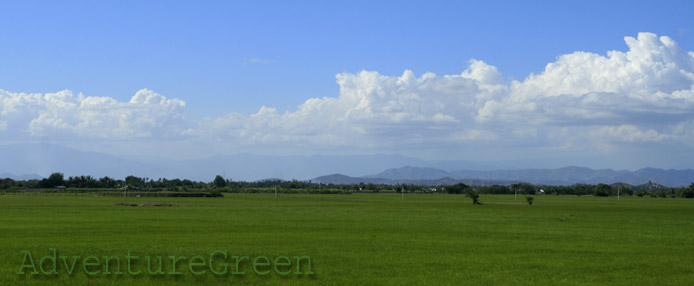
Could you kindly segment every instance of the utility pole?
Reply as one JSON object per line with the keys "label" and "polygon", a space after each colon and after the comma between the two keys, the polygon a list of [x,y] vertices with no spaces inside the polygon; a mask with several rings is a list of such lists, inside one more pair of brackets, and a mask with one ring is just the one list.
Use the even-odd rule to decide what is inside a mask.
{"label": "utility pole", "polygon": [[400,199],[404,200],[404,187],[401,187],[401,196],[402,198]]}

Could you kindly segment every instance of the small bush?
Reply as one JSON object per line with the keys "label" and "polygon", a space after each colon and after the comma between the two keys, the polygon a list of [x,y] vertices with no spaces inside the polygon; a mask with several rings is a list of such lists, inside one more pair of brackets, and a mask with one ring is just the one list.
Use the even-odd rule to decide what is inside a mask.
{"label": "small bush", "polygon": [[529,205],[532,205],[533,203],[534,197],[528,196],[525,197]]}
{"label": "small bush", "polygon": [[220,190],[216,189],[212,189],[214,190],[210,190],[209,193],[211,197],[223,197],[223,196]]}

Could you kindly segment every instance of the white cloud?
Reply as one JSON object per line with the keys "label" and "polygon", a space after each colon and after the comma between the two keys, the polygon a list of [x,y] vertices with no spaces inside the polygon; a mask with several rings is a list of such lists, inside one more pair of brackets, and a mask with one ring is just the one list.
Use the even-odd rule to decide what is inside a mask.
{"label": "white cloud", "polygon": [[43,95],[37,94],[12,93],[0,90],[0,119],[7,122],[6,126],[13,126],[18,134],[27,134],[31,136],[49,136],[53,137],[76,136],[94,138],[122,139],[157,136],[170,136],[177,135],[183,126],[183,109],[186,103],[177,99],[167,99],[163,96],[146,89],[142,89],[135,94],[129,102],[119,102],[112,98],[102,97],[86,97],[81,94],[74,96],[72,92],[67,90]]}
{"label": "white cloud", "polygon": [[605,56],[590,53],[578,52],[559,57],[557,61],[549,64],[541,74],[531,75],[523,81],[510,82],[508,94],[499,100],[489,100],[479,111],[477,118],[478,122],[503,122],[507,124],[521,121],[525,125],[546,127],[546,132],[555,132],[558,127],[569,127],[584,136],[597,137],[618,142],[675,140],[679,138],[665,133],[673,131],[675,126],[694,117],[694,53],[682,51],[672,39],[648,33],[640,33],[637,39],[626,36],[625,40],[630,49],[626,52],[612,51]]}
{"label": "white cloud", "polygon": [[408,70],[399,76],[387,76],[374,71],[338,74],[336,78],[340,91],[337,97],[309,98],[295,110],[282,113],[271,107],[264,106],[255,114],[232,113],[223,116],[193,121],[184,120],[183,113],[185,103],[177,99],[170,99],[146,89],[140,91],[128,102],[119,102],[112,98],[75,96],[69,91],[47,94],[20,94],[0,91],[0,132],[23,130],[32,136],[49,136],[57,134],[68,134],[86,137],[108,138],[197,137],[245,146],[261,145],[296,146],[310,148],[351,147],[390,150],[400,148],[450,148],[456,150],[469,144],[502,146],[506,148],[534,146],[554,150],[610,150],[610,144],[635,144],[641,142],[674,142],[680,144],[691,144],[694,118],[694,53],[683,51],[672,39],[641,32],[637,38],[625,37],[628,52],[611,51],[604,55],[580,52],[560,56],[539,74],[532,74],[522,81],[506,82],[497,68],[477,60],[470,61],[469,67],[460,74],[439,76],[429,72],[419,76]]}
{"label": "white cloud", "polygon": [[247,143],[258,142],[299,142],[319,145],[393,146],[403,142],[427,142],[448,141],[456,137],[450,134],[465,134],[465,140],[490,138],[489,134],[475,129],[473,116],[486,98],[492,97],[504,87],[497,69],[479,61],[473,61],[470,67],[461,74],[441,77],[429,72],[417,78],[412,71],[406,71],[400,76],[387,76],[371,71],[365,71],[355,74],[345,73],[337,75],[340,92],[339,97],[310,98],[294,111],[280,114],[274,109],[263,106],[258,113],[246,116],[235,114],[219,118],[207,118],[200,125],[199,131],[222,135],[229,139]]}
{"label": "white cloud", "polygon": [[496,68],[481,61],[472,60],[468,69],[457,75],[438,76],[428,72],[418,77],[408,70],[400,76],[388,76],[367,70],[356,74],[345,73],[337,75],[340,92],[338,97],[314,98],[308,100],[295,111],[282,114],[266,108],[251,116],[235,115],[232,120],[234,128],[221,127],[230,125],[219,119],[214,119],[220,130],[230,130],[226,135],[241,140],[288,140],[309,142],[313,144],[333,144],[394,146],[401,142],[420,142],[423,146],[452,141],[466,142],[504,138],[507,145],[576,146],[586,138],[593,142],[651,142],[683,138],[667,133],[675,130],[674,126],[694,117],[694,55],[680,49],[672,39],[641,32],[637,38],[625,37],[629,51],[609,51],[606,56],[584,52],[578,52],[558,57],[557,62],[549,63],[542,73],[531,75],[523,81],[505,82]]}

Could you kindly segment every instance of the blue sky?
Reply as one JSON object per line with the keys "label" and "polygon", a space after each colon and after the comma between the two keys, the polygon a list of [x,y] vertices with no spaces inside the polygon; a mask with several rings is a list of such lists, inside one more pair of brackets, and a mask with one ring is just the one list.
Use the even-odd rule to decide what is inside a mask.
{"label": "blue sky", "polygon": [[[685,142],[693,115],[688,110],[691,98],[691,84],[686,72],[694,72],[686,55],[694,49],[694,23],[691,19],[693,1],[437,1],[415,2],[393,1],[197,1],[1,1],[0,10],[0,88],[7,99],[24,100],[25,116],[11,115],[6,100],[0,122],[1,143],[49,141],[85,149],[118,153],[155,153],[149,145],[165,143],[161,156],[179,153],[194,157],[220,153],[252,152],[305,153],[371,153],[394,152],[420,157],[465,159],[473,155],[465,148],[519,160],[530,154],[545,154],[547,160],[558,158],[567,165],[612,166],[610,162],[657,151],[664,146],[682,153],[693,149]],[[600,74],[606,69],[596,64],[587,72],[579,57],[575,52],[581,51],[608,58],[608,51],[630,52],[624,37],[632,37],[645,46],[668,45],[663,36],[675,42],[680,52],[648,67],[676,66],[686,74],[663,70],[620,78]],[[615,98],[644,99],[638,92],[625,89],[626,81],[645,83],[650,97],[663,92],[685,110],[668,111],[666,101],[627,101],[634,110],[619,111],[604,105],[602,116],[584,115],[557,119],[557,114],[580,114],[569,103],[582,95],[581,105],[593,94],[612,93],[615,106],[624,102]],[[118,124],[100,125],[118,118],[89,119],[93,112],[47,107],[46,94],[69,90],[68,102],[81,102],[78,96],[113,99],[105,110],[138,110]],[[564,85],[554,82],[540,95],[528,95],[531,86],[557,77],[560,71],[533,82],[525,80],[530,74],[541,75],[552,62],[591,82],[575,83],[575,97],[556,99],[574,91],[557,91]],[[484,70],[492,66],[502,81],[487,82],[499,86],[480,92],[483,79],[470,75],[465,78],[477,81],[474,88],[458,82],[441,83],[447,76]],[[407,69],[419,80],[429,71],[437,76],[438,83],[421,83],[405,94],[383,77],[404,78]],[[691,166],[673,152],[659,158],[613,165],[633,169],[647,164],[680,167]],[[447,101],[433,95],[444,87],[461,98],[461,115],[443,111]],[[542,118],[520,114],[498,123],[484,118],[484,112],[497,112],[496,119],[517,111],[513,102],[545,114]],[[192,138],[218,134],[204,153],[193,150],[201,144]],[[155,108],[113,105],[117,103],[145,103],[162,103]],[[529,102],[543,95],[557,104],[537,110],[533,108],[551,101]],[[32,107],[25,95],[40,94],[45,99]],[[561,132],[585,132],[582,138],[563,139]],[[386,90],[352,102],[350,97],[376,90]],[[649,105],[663,106],[654,114],[640,112]],[[510,143],[500,139],[507,132],[519,133]],[[358,114],[343,105],[362,103]],[[525,117],[529,124],[515,127],[509,124]],[[628,139],[624,143],[605,138],[615,134]],[[324,98],[343,99],[340,103],[310,101]],[[619,63],[633,72],[633,58]],[[88,130],[89,125],[112,131],[101,133]],[[588,155],[607,160],[580,162]],[[279,126],[271,120],[295,123],[291,126]],[[137,117],[146,110],[155,110],[151,116]],[[140,102],[130,101],[142,89]],[[352,115],[333,118],[329,114],[342,113]],[[639,37],[640,32],[652,33],[654,37]],[[563,54],[574,57],[560,64]],[[471,59],[483,62],[472,69]],[[302,113],[299,105],[313,104]],[[650,117],[671,119],[651,122]],[[457,134],[441,141],[431,140]],[[348,86],[358,86],[350,94]],[[437,102],[425,107],[421,102]],[[513,87],[513,81],[526,85]],[[361,74],[365,70],[379,75]]]}

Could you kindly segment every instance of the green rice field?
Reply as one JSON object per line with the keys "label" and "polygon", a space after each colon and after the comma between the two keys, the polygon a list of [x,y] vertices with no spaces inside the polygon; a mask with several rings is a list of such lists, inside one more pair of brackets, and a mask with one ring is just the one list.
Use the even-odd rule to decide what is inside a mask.
{"label": "green rice field", "polygon": [[[465,195],[430,194],[410,194],[401,199],[401,194],[313,195],[227,194],[222,198],[151,198],[0,194],[0,285],[188,285],[195,283],[214,285],[589,285],[694,285],[694,199],[615,197],[535,196],[534,205],[528,205],[522,196],[481,195],[482,206],[474,206]],[[146,204],[167,203],[179,206],[124,206],[117,203]],[[148,268],[158,268],[158,257],[162,257],[162,269],[151,274]],[[138,256],[140,260],[132,259],[131,274],[125,256]],[[52,268],[53,248],[56,254],[56,275]],[[152,258],[149,265],[144,256]],[[175,269],[171,264],[178,258]]]}

